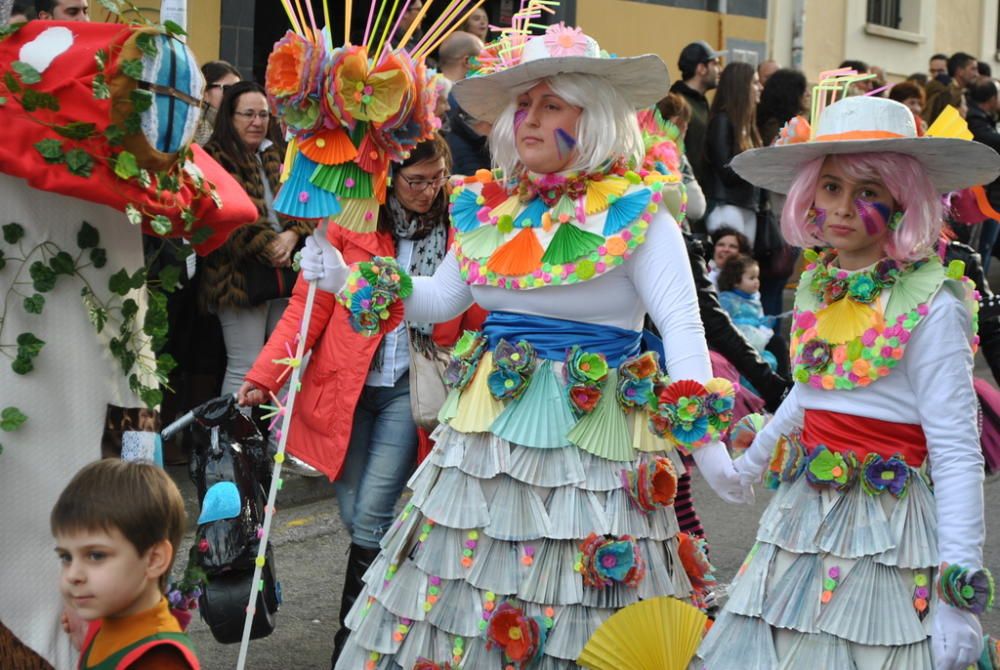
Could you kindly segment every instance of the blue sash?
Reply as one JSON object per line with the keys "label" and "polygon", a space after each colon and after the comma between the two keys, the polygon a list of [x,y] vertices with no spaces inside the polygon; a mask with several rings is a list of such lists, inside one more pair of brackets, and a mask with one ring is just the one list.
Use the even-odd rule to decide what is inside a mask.
{"label": "blue sash", "polygon": [[514,344],[523,339],[531,344],[540,358],[558,361],[564,360],[568,349],[573,345],[579,345],[584,352],[604,354],[609,366],[616,367],[623,361],[640,353],[641,332],[624,329],[608,325],[602,325],[517,313],[495,311],[490,313],[484,324],[483,331],[492,350],[502,338]]}

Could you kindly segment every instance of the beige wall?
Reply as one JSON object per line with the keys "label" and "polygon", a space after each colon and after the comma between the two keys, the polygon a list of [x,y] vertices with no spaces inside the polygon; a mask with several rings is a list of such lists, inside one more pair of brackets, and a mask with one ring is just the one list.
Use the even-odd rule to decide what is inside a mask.
{"label": "beige wall", "polygon": [[[221,15],[221,0],[188,0],[187,21],[188,43],[200,63],[218,59],[220,47]],[[152,20],[158,20],[161,0],[143,0],[139,5],[150,10],[145,15]],[[96,2],[91,2],[93,20],[103,20],[107,19],[107,12]]]}
{"label": "beige wall", "polygon": [[738,16],[721,16],[716,13],[619,0],[577,0],[576,23],[597,40],[603,48],[612,53],[625,56],[653,53],[660,55],[668,66],[672,80],[678,79],[677,58],[685,44],[701,39],[718,49],[724,48],[726,37],[765,42],[767,27],[765,20]]}
{"label": "beige wall", "polygon": [[843,0],[807,0],[805,6],[803,71],[809,81],[816,81],[819,73],[836,67],[844,58],[844,43],[846,16],[846,8]]}

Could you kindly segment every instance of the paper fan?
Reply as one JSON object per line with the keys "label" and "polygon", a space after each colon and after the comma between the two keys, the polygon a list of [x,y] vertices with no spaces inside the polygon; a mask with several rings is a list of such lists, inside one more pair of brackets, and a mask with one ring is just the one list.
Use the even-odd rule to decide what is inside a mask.
{"label": "paper fan", "polygon": [[504,241],[503,235],[495,225],[483,225],[470,232],[461,233],[459,239],[462,255],[468,258],[477,259],[488,258]]}
{"label": "paper fan", "polygon": [[587,190],[585,202],[585,211],[588,216],[607,209],[609,196],[621,197],[628,188],[630,183],[626,179],[619,177],[607,177],[601,180],[591,180],[587,182]]}
{"label": "paper fan", "polygon": [[467,233],[477,228],[481,224],[478,215],[480,207],[476,193],[469,189],[464,189],[457,195],[454,198],[451,205],[451,214],[453,223],[459,232],[463,233]]}
{"label": "paper fan", "polygon": [[849,299],[842,299],[825,307],[817,313],[818,322],[817,327],[817,335],[834,345],[849,342],[872,328],[880,331],[885,327],[881,315],[869,305],[861,304]]}
{"label": "paper fan", "polygon": [[488,352],[483,355],[476,372],[471,382],[460,395],[455,417],[450,420],[450,426],[461,432],[468,433],[487,432],[492,424],[503,411],[505,407],[504,403],[494,398],[489,389],[488,379],[492,366],[492,353]]}
{"label": "paper fan", "polygon": [[490,181],[483,184],[481,191],[485,206],[492,209],[501,205],[507,201],[510,195],[502,182],[496,181]]}
{"label": "paper fan", "polygon": [[701,640],[707,618],[705,614],[696,608],[671,597],[659,597],[639,602],[620,610],[599,627],[576,660],[581,666],[595,670],[619,670],[624,667],[633,670],[686,670]]}
{"label": "paper fan", "polygon": [[346,132],[341,128],[334,129],[323,129],[306,139],[302,140],[299,146],[302,153],[315,162],[326,165],[338,164],[354,159],[357,154],[357,150]]}
{"label": "paper fan", "polygon": [[566,221],[560,225],[542,258],[542,262],[558,265],[573,262],[597,250],[605,241],[604,237],[585,231]]}
{"label": "paper fan", "polygon": [[494,252],[487,264],[488,269],[496,274],[510,276],[518,276],[528,274],[541,266],[541,261],[544,251],[533,230],[525,227],[521,232]]}
{"label": "paper fan", "polygon": [[634,456],[626,416],[617,399],[615,391],[617,387],[617,371],[612,369],[609,373],[602,395],[595,409],[580,420],[568,435],[570,441],[585,451],[611,461],[631,461]]}
{"label": "paper fan", "polygon": [[620,232],[639,217],[646,209],[650,202],[652,194],[648,188],[644,188],[618,198],[612,202],[607,211],[603,233],[606,237]]}

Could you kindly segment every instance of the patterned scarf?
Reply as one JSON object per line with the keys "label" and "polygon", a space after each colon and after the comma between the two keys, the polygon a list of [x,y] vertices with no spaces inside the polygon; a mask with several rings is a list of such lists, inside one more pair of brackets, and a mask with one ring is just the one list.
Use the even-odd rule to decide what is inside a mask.
{"label": "patterned scarf", "polygon": [[[410,274],[414,276],[432,276],[443,261],[447,251],[448,221],[447,198],[443,188],[427,213],[417,214],[405,209],[393,194],[389,195],[386,202],[386,211],[392,224],[393,235],[396,240],[405,239],[411,240],[414,244],[412,263]],[[433,330],[433,324],[409,322],[410,332],[430,337]]]}

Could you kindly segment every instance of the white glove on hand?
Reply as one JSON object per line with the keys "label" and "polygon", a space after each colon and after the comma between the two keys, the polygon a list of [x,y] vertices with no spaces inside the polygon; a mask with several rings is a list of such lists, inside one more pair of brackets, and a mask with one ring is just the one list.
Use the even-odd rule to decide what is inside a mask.
{"label": "white glove on hand", "polygon": [[751,504],[754,500],[754,494],[751,486],[743,484],[724,445],[720,441],[692,451],[692,455],[702,475],[714,491],[726,502],[738,504]]}
{"label": "white glove on hand", "polygon": [[932,650],[936,670],[964,670],[978,661],[982,652],[983,636],[980,621],[975,614],[940,602],[936,609],[932,635]]}
{"label": "white glove on hand", "polygon": [[309,236],[301,252],[299,263],[304,278],[308,281],[317,283],[317,289],[336,294],[343,288],[349,273],[349,269],[339,251],[331,245],[325,234],[323,227],[319,227],[313,235]]}
{"label": "white glove on hand", "polygon": [[[760,482],[769,462],[770,456],[765,449],[758,447],[755,451],[752,445],[743,455],[733,461],[734,468],[738,474],[742,485],[748,487]],[[759,457],[764,455],[769,458],[763,459]]]}

